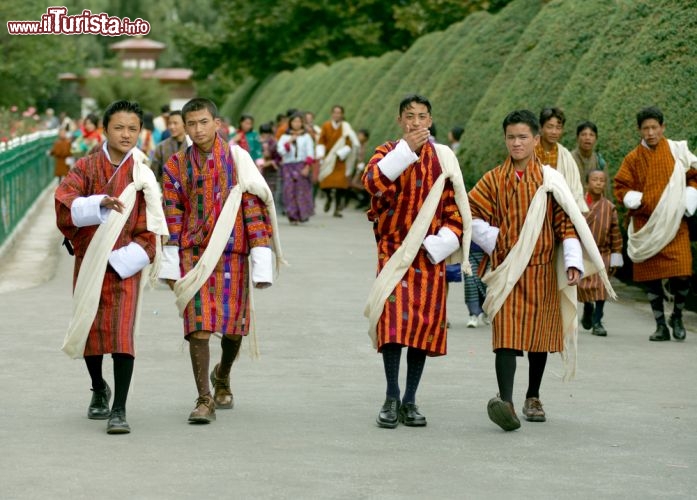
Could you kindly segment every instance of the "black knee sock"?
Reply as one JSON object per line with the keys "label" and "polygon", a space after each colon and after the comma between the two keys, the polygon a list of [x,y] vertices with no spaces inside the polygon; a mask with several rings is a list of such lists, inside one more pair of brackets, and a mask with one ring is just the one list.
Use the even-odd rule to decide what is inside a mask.
{"label": "black knee sock", "polygon": [[114,381],[115,385],[114,392],[114,397],[112,409],[125,409],[129,389],[134,365],[134,357],[128,354],[114,353],[112,355],[114,367]]}
{"label": "black knee sock", "polygon": [[663,301],[663,289],[661,280],[655,280],[648,283],[648,290],[647,294],[653,313],[657,325],[666,325]]}
{"label": "black knee sock", "polygon": [[101,390],[105,388],[102,372],[102,367],[103,355],[93,355],[91,356],[86,356],[84,357],[91,380],[92,384],[92,389],[96,391]]}
{"label": "black knee sock", "polygon": [[241,345],[242,337],[238,335],[232,336],[228,336],[224,335],[221,340],[221,347],[222,351],[221,360],[218,369],[217,376],[221,378],[226,378],[229,376],[232,365],[239,351]]}
{"label": "black knee sock", "polygon": [[400,363],[402,346],[399,344],[390,343],[383,345],[382,350],[383,360],[386,379],[387,384],[386,397],[395,399],[399,399],[400,395],[399,380],[399,367]]}
{"label": "black knee sock", "polygon": [[509,349],[498,349],[496,352],[495,363],[496,373],[499,390],[499,395],[501,399],[512,403],[512,398],[514,379],[517,361],[515,352]]}
{"label": "black knee sock", "polygon": [[539,398],[539,391],[547,360],[547,352],[528,352],[529,368],[529,383],[526,395],[526,399],[532,397]]}
{"label": "black knee sock", "polygon": [[584,302],[584,316],[590,316],[593,314],[594,310],[594,306],[592,302]]}
{"label": "black knee sock", "polygon": [[407,376],[405,393],[403,397],[402,403],[415,403],[415,395],[418,388],[419,384],[425,364],[426,356],[426,351],[418,348],[409,347],[407,351]]}
{"label": "black knee sock", "polygon": [[599,300],[595,302],[595,307],[593,315],[593,325],[596,325],[600,323],[603,317],[605,300]]}
{"label": "black knee sock", "polygon": [[685,306],[690,287],[689,279],[683,278],[670,278],[671,291],[674,293],[674,304],[673,317],[678,318],[682,318],[682,313]]}

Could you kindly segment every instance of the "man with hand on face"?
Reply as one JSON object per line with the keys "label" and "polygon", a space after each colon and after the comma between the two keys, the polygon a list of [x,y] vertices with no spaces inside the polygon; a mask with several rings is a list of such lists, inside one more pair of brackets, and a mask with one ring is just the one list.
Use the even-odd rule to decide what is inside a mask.
{"label": "man with hand on face", "polygon": [[[365,168],[362,181],[371,198],[368,219],[372,222],[378,250],[378,275],[370,293],[365,313],[369,320],[369,332],[375,348],[382,354],[387,386],[386,398],[377,418],[378,427],[393,428],[399,424],[416,427],[426,425],[426,417],[419,412],[415,398],[427,356],[446,355],[447,348],[445,259],[453,255],[453,261],[468,262],[466,254],[470,241],[469,209],[463,179],[456,157],[449,147],[429,142],[431,120],[431,103],[424,97],[413,93],[401,101],[397,120],[404,134],[400,141],[388,142],[379,146]],[[400,399],[399,371],[402,349],[407,346],[407,369],[406,390]]]}
{"label": "man with hand on face", "polygon": [[[55,200],[58,227],[74,247],[75,259],[74,286],[74,315],[62,350],[72,357],[84,357],[92,382],[93,395],[88,411],[89,419],[108,419],[107,430],[109,434],[129,433],[131,428],[126,420],[126,402],[133,369],[135,352],[134,333],[140,298],[141,271],[156,255],[159,235],[167,235],[159,187],[151,170],[144,162],[145,155],[135,147],[143,122],[143,113],[137,102],[117,101],[107,107],[103,119],[106,140],[98,151],[80,159],[56,189]],[[107,353],[112,353],[115,388],[113,406],[109,411],[111,390],[102,377],[102,358]]]}
{"label": "man with hand on face", "polygon": [[[217,131],[220,122],[215,104],[206,98],[195,98],[184,105],[182,112],[186,132],[194,143],[185,150],[178,152],[167,161],[163,175],[164,203],[170,238],[164,249],[164,262],[160,277],[167,280],[177,296],[177,305],[184,320],[184,336],[188,340],[193,371],[198,394],[195,407],[188,419],[190,423],[208,423],[216,419],[215,408],[232,408],[234,403],[230,385],[230,370],[239,350],[242,339],[250,333],[251,320],[249,280],[258,288],[267,288],[273,281],[273,250],[277,255],[277,264],[282,261],[273,200],[270,190],[248,153],[237,145],[230,146]],[[210,337],[213,332],[221,333],[222,357],[210,373],[214,391],[212,396],[209,385]]]}
{"label": "man with hand on face", "polygon": [[689,291],[692,272],[692,258],[688,226],[685,217],[694,215],[697,204],[697,158],[688,148],[687,141],[674,141],[665,138],[664,116],[660,109],[652,106],[642,109],[637,115],[637,124],[642,142],[625,157],[614,180],[614,191],[616,199],[622,202],[628,210],[630,221],[628,232],[627,253],[633,264],[633,280],[647,283],[648,296],[656,323],[656,330],[648,339],[652,341],[669,341],[670,335],[664,313],[664,296],[662,280],[668,278],[674,298],[674,308],[668,323],[672,329],[674,340],[685,340],[686,332],[682,319],[682,314]]}
{"label": "man with hand on face", "polygon": [[[468,193],[472,216],[472,240],[486,252],[491,260],[491,270],[482,279],[488,286],[484,309],[492,320],[493,346],[499,394],[488,402],[487,409],[490,419],[507,432],[521,427],[513,406],[513,387],[517,357],[528,351],[529,381],[523,412],[528,421],[545,422],[546,416],[538,395],[549,352],[563,352],[566,338],[576,335],[576,286],[583,273],[582,243],[601,276],[609,294],[614,297],[602,260],[589,229],[563,176],[551,167],[542,165],[534,153],[539,140],[539,122],[528,109],[509,113],[503,121],[504,138],[509,154],[504,163],[487,172]],[[565,269],[567,287],[560,292],[556,268]],[[558,265],[553,258],[558,243],[561,247],[556,254],[564,262]]]}

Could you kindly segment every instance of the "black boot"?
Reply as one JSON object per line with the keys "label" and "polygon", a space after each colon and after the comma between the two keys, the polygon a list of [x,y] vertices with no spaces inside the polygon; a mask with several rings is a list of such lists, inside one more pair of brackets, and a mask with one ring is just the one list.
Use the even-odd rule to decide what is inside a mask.
{"label": "black boot", "polygon": [[594,310],[593,303],[591,302],[585,302],[584,305],[583,315],[581,321],[582,327],[586,330],[590,330],[593,324],[592,319],[593,314]]}
{"label": "black boot", "polygon": [[682,321],[682,318],[672,315],[669,320],[669,324],[673,330],[673,336],[675,340],[684,340],[686,337],[686,331]]}
{"label": "black boot", "polygon": [[109,418],[110,412],[109,406],[111,395],[111,390],[105,380],[104,383],[104,388],[100,390],[92,390],[93,392],[87,415],[89,419],[103,420]]}
{"label": "black boot", "polygon": [[664,324],[658,324],[656,330],[649,338],[650,341],[670,341],[670,333],[667,326]]}

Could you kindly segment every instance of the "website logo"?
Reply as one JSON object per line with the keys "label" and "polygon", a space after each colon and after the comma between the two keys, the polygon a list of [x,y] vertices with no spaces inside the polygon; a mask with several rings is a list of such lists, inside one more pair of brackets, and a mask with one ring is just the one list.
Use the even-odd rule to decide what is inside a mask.
{"label": "website logo", "polygon": [[47,9],[46,13],[42,15],[40,21],[7,21],[7,27],[9,35],[71,35],[88,34],[110,36],[125,36],[147,35],[150,31],[150,23],[140,18],[131,21],[127,16],[122,19],[103,13],[96,14],[87,9],[76,15],[68,15],[68,9],[63,6],[54,6]]}

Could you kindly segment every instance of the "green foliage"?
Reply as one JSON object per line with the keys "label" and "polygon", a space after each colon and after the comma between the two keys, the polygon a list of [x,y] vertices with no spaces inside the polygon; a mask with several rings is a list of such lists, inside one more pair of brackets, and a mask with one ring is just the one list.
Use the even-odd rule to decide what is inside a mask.
{"label": "green foliage", "polygon": [[87,87],[91,96],[95,99],[99,111],[103,110],[113,101],[123,99],[137,101],[144,110],[156,111],[168,101],[168,94],[163,86],[155,80],[149,79],[142,79],[137,72],[126,75],[114,70],[113,75],[87,79]]}

